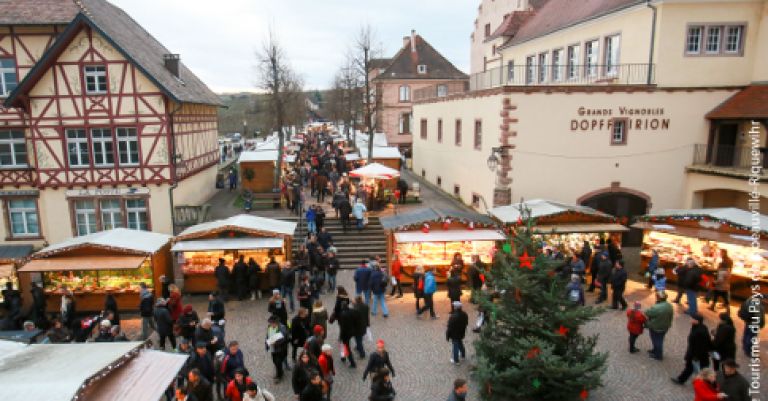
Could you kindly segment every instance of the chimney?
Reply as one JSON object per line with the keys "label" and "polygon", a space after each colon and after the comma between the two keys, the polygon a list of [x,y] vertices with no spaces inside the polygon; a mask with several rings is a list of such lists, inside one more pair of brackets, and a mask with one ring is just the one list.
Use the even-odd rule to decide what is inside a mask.
{"label": "chimney", "polygon": [[410,36],[404,36],[403,39],[403,47],[408,46],[410,42]]}
{"label": "chimney", "polygon": [[163,59],[165,68],[172,73],[175,77],[179,78],[179,66],[180,54],[164,54]]}
{"label": "chimney", "polygon": [[416,32],[417,31],[413,30],[411,32],[410,42],[411,46],[411,52],[414,53],[416,52],[416,47],[415,40]]}

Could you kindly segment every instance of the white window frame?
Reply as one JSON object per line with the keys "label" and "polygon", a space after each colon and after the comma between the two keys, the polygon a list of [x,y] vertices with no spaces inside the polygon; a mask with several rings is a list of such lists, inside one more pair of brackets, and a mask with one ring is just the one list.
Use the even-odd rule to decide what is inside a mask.
{"label": "white window frame", "polygon": [[562,81],[563,75],[562,67],[563,55],[564,49],[561,48],[552,50],[552,60],[551,64],[552,66],[551,77],[552,81],[557,82]]}
{"label": "white window frame", "polygon": [[618,75],[618,71],[620,52],[620,35],[618,34],[606,36],[604,40],[604,75],[610,77],[614,77]]}
{"label": "white window frame", "polygon": [[627,125],[628,123],[626,119],[613,119],[611,127],[611,145],[625,145],[627,142]]}
{"label": "white window frame", "polygon": [[535,55],[531,55],[526,57],[526,61],[525,84],[530,85],[535,83],[537,75],[536,74],[536,64],[535,66],[536,57]]}
{"label": "white window frame", "polygon": [[[32,198],[11,198],[6,201],[8,212],[9,235],[14,238],[21,237],[40,237],[40,222],[36,199]],[[15,229],[13,215],[20,215],[21,217],[23,228],[23,232],[16,232]],[[26,202],[31,200],[32,206],[18,204],[14,207],[14,202]]]}
{"label": "white window frame", "polygon": [[123,220],[123,215],[119,198],[103,198],[98,200],[99,204],[99,210],[101,217],[101,229],[106,230],[124,227]]}
{"label": "white window frame", "polygon": [[[745,25],[726,25],[725,28],[725,33],[723,47],[723,52],[727,54],[740,54],[742,50],[744,38]],[[729,46],[731,45],[731,30],[735,29],[737,33],[736,40],[735,44],[736,46],[735,50],[729,50]]]}
{"label": "white window frame", "polygon": [[[83,199],[81,200],[75,200],[73,205],[75,217],[75,224],[76,236],[80,236],[90,234],[99,231],[96,213],[96,199]],[[86,230],[81,232],[81,225]],[[90,203],[90,208],[88,207],[88,203]]]}
{"label": "white window frame", "polygon": [[585,77],[592,78],[597,77],[598,75],[599,45],[599,41],[596,39],[585,41],[584,66],[584,71]]}
{"label": "white window frame", "polygon": [[448,88],[446,84],[439,84],[441,85],[437,85],[437,97],[446,97],[448,94]]}
{"label": "white window frame", "polygon": [[[3,57],[4,58],[0,58],[0,97],[6,97],[17,87],[18,83],[18,77],[16,69],[16,64],[15,59]],[[12,83],[7,79],[6,75],[11,75],[12,73],[13,79]],[[8,63],[13,65],[4,65]]]}
{"label": "white window frame", "polygon": [[[703,39],[705,30],[705,26],[701,25],[690,25],[687,29],[686,37],[685,52],[687,54],[700,54],[702,49]],[[692,49],[692,46],[695,46],[695,49]]]}
{"label": "white window frame", "polygon": [[566,52],[566,59],[567,57],[566,66],[567,64],[566,73],[566,80],[574,80],[579,78],[580,74],[579,62],[580,58],[580,44],[574,44],[568,46]]}
{"label": "white window frame", "polygon": [[410,87],[407,85],[401,85],[399,88],[399,101],[402,102],[409,102],[410,100]]}
{"label": "white window frame", "polygon": [[543,83],[547,82],[548,78],[548,62],[549,52],[540,52],[537,57],[538,68],[537,73],[537,80],[539,83]]}
{"label": "white window frame", "polygon": [[107,69],[105,65],[85,65],[83,69],[85,88],[86,94],[105,94],[108,92],[107,73]]}
{"label": "white window frame", "polygon": [[92,128],[90,132],[92,144],[93,164],[97,167],[110,167],[114,166],[114,143],[111,130],[108,128]]}
{"label": "white window frame", "polygon": [[509,60],[507,63],[507,82],[514,82],[515,76],[515,64],[514,60]]}
{"label": "white window frame", "polygon": [[417,73],[420,74],[426,74],[427,72],[427,65],[423,64],[419,64],[417,67]]}
{"label": "white window frame", "polygon": [[118,143],[118,161],[121,166],[139,165],[140,161],[139,144],[137,131],[135,128],[119,127],[116,130],[116,135]]}
{"label": "white window frame", "polygon": [[[126,199],[125,203],[127,228],[132,229],[145,231],[149,230],[149,216],[147,204],[147,200],[143,198],[138,198],[136,199]],[[138,205],[139,201],[143,205]]]}
{"label": "white window frame", "polygon": [[[28,167],[28,152],[24,132],[20,130],[0,130],[0,154],[5,153],[2,148],[7,147],[8,153],[10,156],[10,164],[6,164],[2,163],[2,158],[0,158],[0,168],[17,168],[19,167],[24,168]],[[21,145],[23,152],[17,152],[18,145]],[[23,158],[23,162],[19,160]],[[6,138],[4,137],[8,134]]]}
{"label": "white window frame", "polygon": [[[711,25],[706,27],[705,33],[705,37],[704,52],[711,55],[721,53],[724,27],[720,25]],[[714,41],[713,39],[712,32],[718,32]],[[710,50],[711,46],[713,46],[715,50]]]}
{"label": "white window frame", "polygon": [[[412,113],[401,113],[399,116],[399,134],[411,134],[412,132]],[[407,116],[408,125],[406,128],[406,117]],[[405,129],[408,128],[407,130]]]}
{"label": "white window frame", "polygon": [[[90,166],[90,149],[88,143],[88,137],[85,129],[79,128],[66,129],[67,153],[67,159],[70,167],[81,168]],[[74,156],[76,163],[73,163],[73,156]],[[75,134],[74,136],[70,134]]]}

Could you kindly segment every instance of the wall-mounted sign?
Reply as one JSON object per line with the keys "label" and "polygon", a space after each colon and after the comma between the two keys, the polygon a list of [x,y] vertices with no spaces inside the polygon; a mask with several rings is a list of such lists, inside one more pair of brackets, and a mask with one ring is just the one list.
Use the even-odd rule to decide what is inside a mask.
{"label": "wall-mounted sign", "polygon": [[26,196],[36,197],[40,195],[38,190],[7,190],[5,191],[0,191],[0,197]]}
{"label": "wall-mounted sign", "polygon": [[670,126],[670,118],[666,118],[665,109],[661,107],[657,108],[629,107],[621,106],[609,108],[591,108],[582,106],[577,109],[578,118],[570,119],[570,131],[606,131],[610,132],[613,128],[616,121],[622,121],[628,131],[651,131],[668,130]]}
{"label": "wall-mounted sign", "polygon": [[83,189],[67,190],[65,193],[66,197],[93,197],[116,196],[145,195],[149,194],[149,188],[143,187],[136,188],[103,188]]}

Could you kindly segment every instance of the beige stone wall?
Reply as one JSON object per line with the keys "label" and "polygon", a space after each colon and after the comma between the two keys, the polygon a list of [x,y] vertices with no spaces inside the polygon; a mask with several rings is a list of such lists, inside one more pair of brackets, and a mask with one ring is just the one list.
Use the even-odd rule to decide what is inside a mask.
{"label": "beige stone wall", "polygon": [[484,71],[484,56],[488,64],[488,68],[492,68],[496,66],[500,57],[497,55],[492,54],[492,47],[495,43],[498,47],[504,40],[500,38],[492,41],[485,42],[485,27],[487,23],[491,25],[491,34],[500,26],[504,19],[504,15],[519,10],[525,10],[528,6],[528,0],[481,0],[477,10],[478,15],[475,21],[473,29],[473,33],[470,38],[471,56],[471,74]]}
{"label": "beige stone wall", "polygon": [[768,82],[768,44],[768,18],[768,2],[764,2],[760,14],[760,25],[757,31],[755,42],[757,46],[754,58],[752,77],[752,81],[757,82]]}

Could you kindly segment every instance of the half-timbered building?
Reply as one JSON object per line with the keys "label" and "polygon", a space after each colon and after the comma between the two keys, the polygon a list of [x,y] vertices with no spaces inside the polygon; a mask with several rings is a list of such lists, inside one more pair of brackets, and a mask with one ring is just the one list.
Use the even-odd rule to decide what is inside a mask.
{"label": "half-timbered building", "polygon": [[173,54],[121,9],[103,0],[9,0],[0,2],[0,95],[5,99],[0,114],[0,201],[3,209],[0,230],[4,242],[21,241],[38,245],[111,228],[124,227],[173,234],[173,205],[199,205],[213,194],[217,161],[217,111],[220,99]]}

